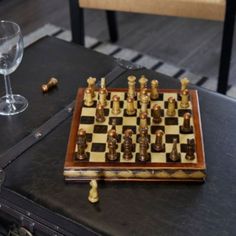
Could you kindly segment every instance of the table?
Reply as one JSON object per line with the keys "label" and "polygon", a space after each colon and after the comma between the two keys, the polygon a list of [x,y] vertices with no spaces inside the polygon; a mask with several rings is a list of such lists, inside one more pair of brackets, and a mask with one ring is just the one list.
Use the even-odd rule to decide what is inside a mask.
{"label": "table", "polygon": [[[235,143],[236,135],[235,119],[236,115],[236,101],[221,95],[199,88],[191,86],[198,89],[202,121],[208,176],[205,184],[175,183],[99,183],[100,201],[98,205],[92,205],[87,200],[89,184],[65,184],[63,177],[63,167],[70,126],[71,117],[66,119],[47,136],[27,150],[16,160],[5,168],[6,178],[0,193],[0,202],[5,202],[23,207],[25,212],[48,217],[62,232],[64,228],[73,235],[80,235],[77,226],[81,226],[82,235],[100,234],[109,235],[234,235],[236,231],[236,191],[235,187],[236,181],[236,147]],[[92,76],[99,78],[105,75],[116,66],[115,60],[110,57],[100,54],[76,45],[70,44],[54,38],[47,37],[39,41],[27,49],[21,65],[17,71],[12,75],[13,89],[26,97],[29,101],[29,108],[22,114],[12,117],[0,117],[0,162],[2,154],[62,109],[74,99],[77,88],[86,85],[85,77]],[[144,74],[149,78],[155,78],[159,80],[161,88],[177,88],[179,84],[176,80],[146,69],[132,71],[127,70],[112,83],[111,87],[126,87],[126,79],[128,75],[133,74],[137,76]],[[51,75],[59,78],[59,88],[44,96],[40,91],[40,85],[46,81]]]}

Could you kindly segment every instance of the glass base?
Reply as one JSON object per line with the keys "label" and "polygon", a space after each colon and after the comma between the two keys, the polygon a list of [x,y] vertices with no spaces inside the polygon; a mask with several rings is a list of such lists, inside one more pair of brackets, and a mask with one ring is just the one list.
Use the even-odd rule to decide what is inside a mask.
{"label": "glass base", "polygon": [[14,115],[22,112],[28,107],[28,103],[27,99],[20,95],[16,95],[14,94],[12,95],[13,101],[13,103],[9,103],[9,99],[5,96],[1,97],[0,100],[0,115]]}

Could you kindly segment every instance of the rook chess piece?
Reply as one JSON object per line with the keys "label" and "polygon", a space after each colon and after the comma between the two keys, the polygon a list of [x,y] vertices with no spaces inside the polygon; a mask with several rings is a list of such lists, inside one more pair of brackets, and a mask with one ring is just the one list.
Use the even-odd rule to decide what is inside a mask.
{"label": "rook chess piece", "polygon": [[95,88],[96,78],[92,77],[90,77],[87,79],[88,87],[89,88],[91,89],[92,97],[95,97]]}
{"label": "rook chess piece", "polygon": [[76,159],[81,160],[83,160],[87,158],[87,154],[86,154],[85,150],[87,146],[86,141],[86,134],[85,130],[81,129],[79,129],[77,137],[77,141],[76,142],[77,146],[77,150]]}
{"label": "rook chess piece", "polygon": [[132,159],[132,148],[133,150],[132,137],[133,131],[131,129],[127,129],[126,131],[125,129],[124,137],[123,148],[124,152],[123,157],[124,159],[128,160]]}
{"label": "rook chess piece", "polygon": [[120,105],[120,97],[116,95],[114,95],[112,99],[113,103],[112,110],[112,114],[117,115],[121,112]]}
{"label": "rook chess piece", "polygon": [[126,111],[127,115],[134,115],[136,112],[134,104],[134,98],[132,97],[128,97],[127,100],[127,104]]}
{"label": "rook chess piece", "polygon": [[89,107],[93,106],[94,102],[92,95],[92,90],[90,88],[86,88],[85,90],[84,101],[84,105],[88,107]]}
{"label": "rook chess piece", "polygon": [[111,161],[115,161],[118,157],[118,155],[116,151],[117,147],[117,135],[115,130],[111,129],[110,131],[109,129],[108,136],[108,150],[109,150],[106,156],[107,156],[107,158]]}
{"label": "rook chess piece", "polygon": [[183,78],[180,80],[181,84],[181,91],[183,91],[188,88],[189,81],[188,78],[184,77],[186,78]]}
{"label": "rook chess piece", "polygon": [[156,80],[152,80],[151,83],[151,99],[154,100],[158,99],[159,94],[158,93],[158,81]]}
{"label": "rook chess piece", "polygon": [[136,77],[132,75],[128,77],[128,97],[130,97],[134,98],[136,95],[135,89]]}
{"label": "rook chess piece", "polygon": [[99,200],[98,189],[98,185],[96,180],[91,180],[90,183],[91,189],[90,189],[88,198],[89,202],[94,203],[98,202]]}
{"label": "rook chess piece", "polygon": [[193,160],[195,159],[194,150],[194,139],[187,139],[187,149],[185,157],[187,160]]}
{"label": "rook chess piece", "polygon": [[164,132],[161,130],[157,130],[155,134],[156,135],[156,139],[154,144],[152,144],[152,148],[156,151],[159,152],[163,150],[164,150],[163,138]]}
{"label": "rook chess piece", "polygon": [[96,112],[95,117],[96,115],[96,121],[101,123],[105,121],[104,106],[100,104],[102,103],[98,103],[96,108]]}
{"label": "rook chess piece", "polygon": [[186,89],[182,91],[181,99],[180,106],[182,108],[188,108],[189,106],[189,93],[187,89]]}
{"label": "rook chess piece", "polygon": [[153,123],[160,123],[162,121],[161,114],[161,107],[157,104],[156,103],[153,107],[152,111],[153,115]]}
{"label": "rook chess piece", "polygon": [[169,97],[168,99],[168,103],[167,114],[169,116],[175,116],[176,112],[175,108],[176,102],[174,98],[173,97]]}
{"label": "rook chess piece", "polygon": [[145,162],[149,160],[150,157],[148,153],[149,143],[147,132],[147,128],[142,128],[140,131],[139,144],[140,148],[139,155],[138,157],[139,161]]}
{"label": "rook chess piece", "polygon": [[187,113],[184,114],[183,119],[183,125],[180,126],[180,130],[182,134],[183,133],[186,134],[194,132],[193,131],[193,127],[191,125],[191,121],[190,123],[191,119],[191,114],[187,112]]}
{"label": "rook chess piece", "polygon": [[177,146],[177,139],[173,139],[173,144],[172,151],[170,153],[169,157],[172,161],[176,161],[180,160],[180,153],[178,153]]}

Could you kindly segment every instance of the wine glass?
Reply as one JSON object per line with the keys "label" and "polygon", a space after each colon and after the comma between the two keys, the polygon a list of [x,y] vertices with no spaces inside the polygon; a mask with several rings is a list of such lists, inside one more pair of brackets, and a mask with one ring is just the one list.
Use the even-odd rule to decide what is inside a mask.
{"label": "wine glass", "polygon": [[4,76],[5,88],[6,95],[0,98],[0,115],[12,115],[17,114],[25,110],[28,105],[28,101],[22,96],[17,94],[13,94],[12,91],[9,75],[16,70],[20,63],[22,59],[24,46],[23,45],[23,39],[20,28],[16,23],[8,21],[0,21],[0,73]]}

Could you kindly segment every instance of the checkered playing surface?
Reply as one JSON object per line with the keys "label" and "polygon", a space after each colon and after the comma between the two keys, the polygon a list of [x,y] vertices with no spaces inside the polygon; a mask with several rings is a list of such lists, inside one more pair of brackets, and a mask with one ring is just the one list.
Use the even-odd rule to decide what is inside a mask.
{"label": "checkered playing surface", "polygon": [[[139,152],[138,136],[139,120],[140,107],[139,102],[135,101],[135,108],[137,108],[137,114],[133,116],[127,116],[125,111],[126,107],[126,92],[109,92],[107,100],[108,102],[105,108],[105,114],[106,118],[105,122],[101,123],[96,122],[95,118],[96,104],[98,100],[98,93],[96,92],[95,102],[93,107],[82,107],[79,129],[82,128],[87,132],[87,142],[88,146],[86,150],[90,159],[86,160],[82,162],[108,162],[105,157],[105,153],[108,152],[107,143],[107,132],[111,127],[112,119],[116,118],[116,129],[118,136],[118,147],[117,152],[120,153],[118,158],[115,162],[125,163],[126,162],[132,163],[139,162],[136,157]],[[189,109],[184,109],[180,108],[180,97],[175,93],[165,93],[159,95],[159,97],[156,101],[152,101],[148,107],[149,121],[148,119],[149,125],[148,127],[149,131],[150,144],[148,150],[151,157],[149,162],[154,163],[165,163],[172,162],[168,157],[173,145],[173,139],[177,137],[178,143],[178,150],[181,154],[181,158],[180,163],[197,163],[197,158],[191,161],[185,159],[187,139],[190,139],[194,138],[194,134],[180,134],[180,127],[183,123],[183,116],[185,112],[190,112],[192,115],[192,108],[191,103]],[[132,129],[134,133],[132,137],[135,148],[134,147],[133,158],[130,160],[123,159],[123,154],[121,148],[121,144],[123,141],[123,133],[128,128]],[[155,132],[159,129],[163,130],[165,134],[162,141],[165,143],[165,150],[162,152],[157,152],[151,148],[151,143],[155,143]],[[153,124],[151,116],[151,108],[155,104],[161,105],[162,111],[162,122],[158,124]],[[176,117],[170,117],[166,115],[167,107],[167,101],[169,97],[173,97],[177,101],[176,106]],[[121,113],[117,115],[112,115],[112,97],[117,94],[120,97]],[[193,126],[193,118],[191,118],[191,123]]]}

